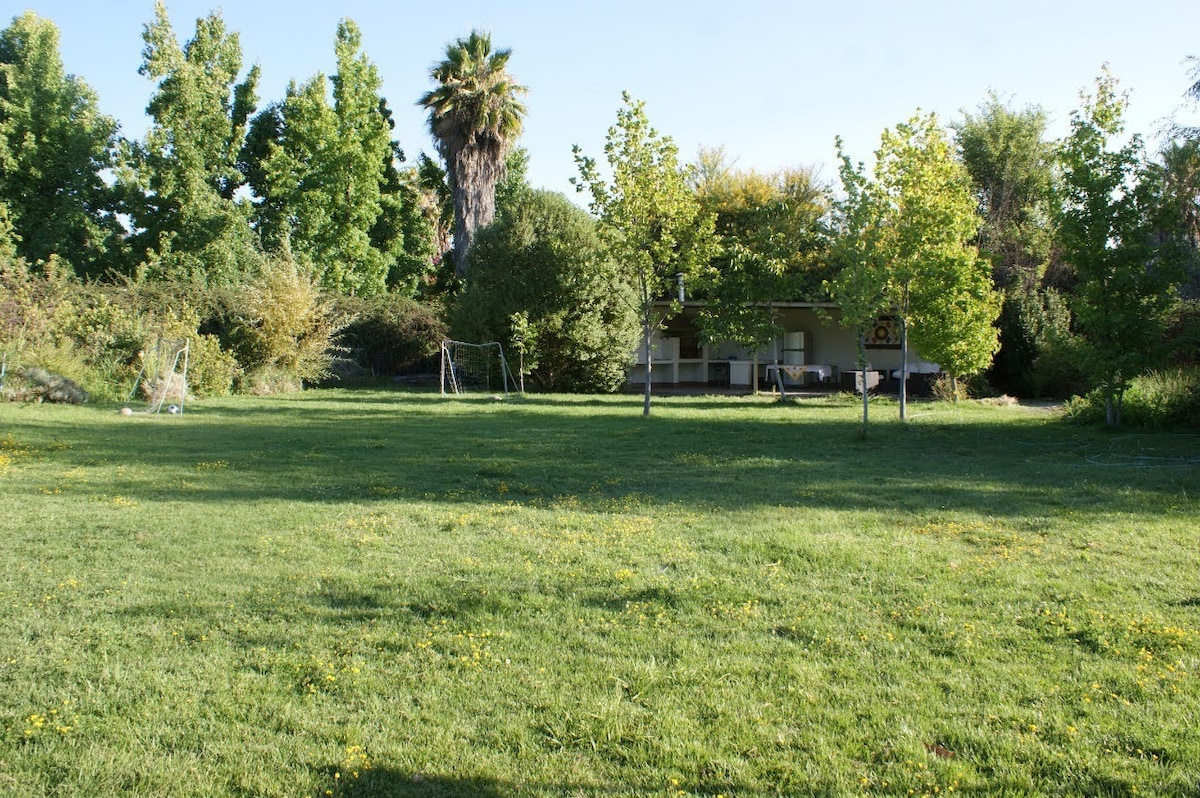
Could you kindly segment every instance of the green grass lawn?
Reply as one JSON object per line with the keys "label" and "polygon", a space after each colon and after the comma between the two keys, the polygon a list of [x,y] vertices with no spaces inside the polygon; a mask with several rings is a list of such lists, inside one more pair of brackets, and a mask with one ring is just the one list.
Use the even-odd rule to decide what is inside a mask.
{"label": "green grass lawn", "polygon": [[185,416],[120,416],[112,406],[0,405],[0,794],[19,796],[677,796],[1033,794],[1197,795],[1200,770],[1200,436],[1106,432],[1062,425],[1051,412],[917,403],[903,428],[892,404],[877,404],[870,435],[859,436],[855,403],[812,399],[784,405],[761,399],[661,398],[645,420],[637,397],[450,400],[419,393],[319,391],[290,397],[211,400],[189,405]]}

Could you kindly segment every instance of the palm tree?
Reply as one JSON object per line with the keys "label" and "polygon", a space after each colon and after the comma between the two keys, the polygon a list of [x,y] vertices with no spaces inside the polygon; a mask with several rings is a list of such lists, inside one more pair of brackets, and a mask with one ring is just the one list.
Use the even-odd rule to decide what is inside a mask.
{"label": "palm tree", "polygon": [[505,70],[511,54],[509,49],[492,51],[490,34],[473,31],[470,36],[447,45],[446,59],[432,68],[429,75],[440,85],[420,98],[418,104],[429,110],[429,129],[445,162],[453,196],[455,221],[453,258],[457,274],[465,277],[465,260],[472,238],[477,230],[491,223],[495,214],[495,185],[503,175],[506,153],[520,134],[526,108],[518,98],[528,91]]}
{"label": "palm tree", "polygon": [[1186,299],[1200,298],[1200,138],[1181,141],[1170,141],[1160,154],[1161,162],[1157,167],[1162,184],[1162,198],[1165,204],[1166,218],[1160,221],[1168,228],[1160,232],[1160,237],[1177,235],[1183,248],[1184,272],[1180,287]]}
{"label": "palm tree", "polygon": [[1182,142],[1172,141],[1165,146],[1161,154],[1165,194],[1175,220],[1179,225],[1179,231],[1193,250],[1200,249],[1200,138]]}

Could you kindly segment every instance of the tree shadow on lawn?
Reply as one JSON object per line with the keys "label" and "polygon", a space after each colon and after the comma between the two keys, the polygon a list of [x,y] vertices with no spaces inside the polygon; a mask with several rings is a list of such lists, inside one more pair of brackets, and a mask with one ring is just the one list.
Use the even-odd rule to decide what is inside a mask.
{"label": "tree shadow on lawn", "polygon": [[[650,795],[664,794],[668,791],[666,785],[637,782],[624,784],[541,782],[535,779],[524,782],[510,782],[486,777],[433,775],[406,772],[388,767],[373,768],[359,772],[356,779],[346,781],[344,775],[334,781],[333,775],[341,771],[336,767],[326,767],[322,769],[329,779],[339,784],[338,795],[354,798],[503,798],[522,795],[589,796]],[[724,781],[720,783],[679,785],[671,789],[694,795],[733,795],[757,798],[761,796],[778,795],[778,791],[769,791]],[[834,794],[829,788],[814,787],[813,795]]]}
{"label": "tree shadow on lawn", "polygon": [[[999,516],[1112,509],[1165,512],[1164,496],[1178,496],[1196,486],[1200,463],[1184,455],[1195,450],[1196,436],[1116,436],[1027,414],[1014,421],[936,416],[906,426],[892,420],[876,421],[865,438],[853,416],[831,418],[826,406],[782,405],[764,421],[762,405],[731,403],[757,412],[743,417],[702,400],[667,403],[646,420],[628,400],[473,402],[451,406],[430,398],[359,396],[339,392],[330,398],[210,406],[181,418],[138,418],[131,424],[73,416],[69,444],[43,456],[68,469],[112,463],[123,466],[111,489],[133,499],[223,503],[268,500],[375,503],[380,501],[485,502],[609,509],[618,501],[709,509],[860,510],[899,513],[967,508]],[[43,433],[61,441],[55,427],[47,424]],[[714,408],[712,413],[693,412],[693,407]]]}
{"label": "tree shadow on lawn", "polygon": [[[336,767],[324,767],[323,771],[329,779],[339,784],[338,794],[347,798],[503,798],[522,795],[593,796],[681,794],[696,795],[725,795],[761,798],[780,795],[779,790],[757,788],[724,780],[709,782],[685,782],[669,786],[644,782],[631,782],[627,784],[563,783],[549,783],[532,780],[524,782],[510,782],[484,777],[435,776],[383,767],[360,771],[357,779],[346,781],[333,776],[341,771]],[[1018,784],[998,779],[980,787],[964,786],[958,789],[965,794],[981,794],[992,795],[1009,791],[1016,793],[1026,792]],[[843,794],[844,788],[826,783],[799,785],[793,783],[790,787],[801,794],[815,796]]]}
{"label": "tree shadow on lawn", "polygon": [[327,766],[322,769],[328,781],[337,787],[337,795],[352,798],[496,798],[517,794],[517,788],[491,779],[476,777],[458,777],[428,776],[418,773],[407,773],[389,768],[374,768],[360,772],[357,778],[351,779],[349,773],[343,781],[340,766]]}

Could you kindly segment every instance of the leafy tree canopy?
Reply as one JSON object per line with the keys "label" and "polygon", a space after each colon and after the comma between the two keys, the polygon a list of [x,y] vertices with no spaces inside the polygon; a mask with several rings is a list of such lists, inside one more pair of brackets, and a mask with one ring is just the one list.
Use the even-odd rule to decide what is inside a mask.
{"label": "leafy tree canopy", "polygon": [[249,117],[254,112],[259,69],[253,66],[242,83],[236,82],[242,69],[242,53],[238,35],[228,31],[219,12],[196,20],[194,37],[181,47],[176,38],[163,1],[155,4],[155,21],[145,26],[142,74],[158,83],[147,110],[154,122],[144,141],[134,146],[128,167],[122,172],[138,247],[149,255],[149,272],[156,275],[221,284],[236,281],[256,262],[258,251],[247,205],[236,196],[245,179],[238,167]]}
{"label": "leafy tree canopy", "polygon": [[65,72],[59,51],[59,34],[55,24],[27,11],[0,33],[0,195],[8,204],[20,256],[33,263],[57,256],[71,263],[78,273],[96,276],[122,265],[122,229],[115,214],[116,198],[100,174],[112,166],[117,126],[113,119],[99,112],[95,93],[82,80]]}
{"label": "leafy tree canopy", "polygon": [[[467,340],[499,340],[510,353],[522,353],[525,370],[542,390],[613,391],[624,381],[629,355],[635,345],[637,324],[629,289],[606,252],[592,217],[560,194],[539,190],[526,190],[512,195],[497,220],[478,234],[470,255],[470,278],[457,302],[455,330]],[[510,354],[515,367],[519,358]]]}
{"label": "leafy tree canopy", "polygon": [[752,351],[760,348],[782,333],[769,306],[773,301],[823,298],[822,282],[827,263],[825,218],[829,208],[829,192],[810,169],[791,169],[770,174],[736,170],[726,162],[723,150],[702,150],[696,172],[696,189],[702,208],[713,215],[723,246],[692,293],[707,300],[697,320],[709,340],[731,340]]}
{"label": "leafy tree canopy", "polygon": [[1055,241],[1050,203],[1054,187],[1055,145],[1045,139],[1047,123],[1046,112],[1038,106],[1015,110],[1004,104],[994,93],[975,113],[967,115],[953,127],[960,158],[969,173],[982,217],[979,240],[981,250],[992,260],[995,283],[1000,289],[1013,285],[1029,288],[1040,285],[1051,262]]}
{"label": "leafy tree canopy", "polygon": [[1132,379],[1154,366],[1162,356],[1166,314],[1174,302],[1173,286],[1178,279],[1181,256],[1179,237],[1161,235],[1164,208],[1162,179],[1152,170],[1147,169],[1140,136],[1124,137],[1124,115],[1127,99],[1106,69],[1096,80],[1095,93],[1082,95],[1082,107],[1071,115],[1071,132],[1060,151],[1063,176],[1060,212],[1064,257],[1074,270],[1077,282],[1071,303],[1078,330],[1084,340],[1085,369],[1105,397],[1107,423],[1119,426],[1121,398]]}
{"label": "leafy tree canopy", "polygon": [[677,146],[650,125],[643,103],[626,92],[614,126],[609,128],[604,149],[610,177],[602,175],[598,163],[575,146],[574,153],[581,176],[572,179],[578,191],[588,190],[591,195],[590,208],[599,220],[599,230],[626,281],[633,286],[643,334],[643,354],[646,365],[644,415],[649,415],[651,390],[650,338],[663,320],[655,311],[655,300],[670,298],[678,274],[688,279],[709,264],[716,250],[713,216],[703,210],[691,185],[691,171],[679,163]]}

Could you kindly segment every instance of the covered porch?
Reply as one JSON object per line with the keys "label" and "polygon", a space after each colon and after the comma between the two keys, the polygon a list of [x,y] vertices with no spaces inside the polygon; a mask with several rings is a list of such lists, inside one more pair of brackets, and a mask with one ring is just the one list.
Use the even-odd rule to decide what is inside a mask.
{"label": "covered porch", "polygon": [[[786,395],[815,395],[860,390],[864,379],[857,365],[858,349],[854,331],[837,324],[841,311],[831,303],[773,303],[771,308],[784,333],[757,352],[748,351],[731,342],[707,342],[702,339],[695,319],[704,303],[690,301],[651,338],[651,377],[654,390],[660,393],[691,393],[748,394],[758,392],[781,392]],[[865,377],[868,390],[878,393],[898,393],[901,361],[900,338],[891,319],[883,316],[865,341],[869,364]],[[937,365],[924,360],[910,349],[908,367],[908,392],[914,395],[929,394],[932,380],[941,372]],[[645,356],[640,346],[627,373],[627,391],[643,390],[645,382]]]}

